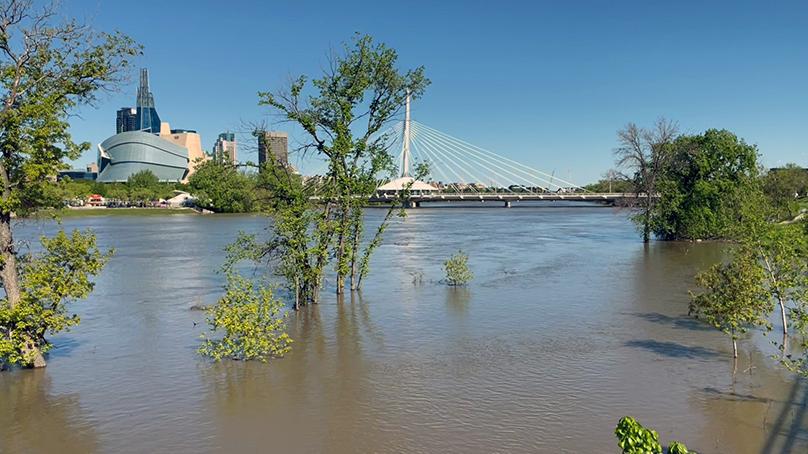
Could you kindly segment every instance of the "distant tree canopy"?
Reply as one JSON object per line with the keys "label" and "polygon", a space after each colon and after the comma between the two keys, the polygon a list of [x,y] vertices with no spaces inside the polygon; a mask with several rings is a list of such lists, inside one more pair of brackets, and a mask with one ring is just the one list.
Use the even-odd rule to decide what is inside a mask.
{"label": "distant tree canopy", "polygon": [[199,165],[194,173],[189,179],[188,185],[190,190],[196,197],[198,206],[215,212],[234,213],[248,212],[253,210],[255,203],[254,189],[256,185],[256,178],[239,171],[236,165],[227,161],[217,160],[209,160]]}
{"label": "distant tree canopy", "polygon": [[762,180],[763,189],[772,208],[778,218],[792,218],[797,215],[800,208],[800,200],[805,200],[808,195],[808,169],[803,168],[795,164],[791,163],[781,168],[773,169],[766,173]]}

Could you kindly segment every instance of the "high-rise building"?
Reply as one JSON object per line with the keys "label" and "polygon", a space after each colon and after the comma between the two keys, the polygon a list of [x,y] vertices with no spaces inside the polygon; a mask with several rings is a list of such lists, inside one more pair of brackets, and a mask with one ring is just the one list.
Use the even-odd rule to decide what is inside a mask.
{"label": "high-rise building", "polygon": [[226,160],[232,163],[235,163],[237,159],[237,144],[234,133],[230,132],[220,133],[217,139],[212,150],[213,158],[219,160]]}
{"label": "high-rise building", "polygon": [[155,108],[154,99],[153,95],[150,90],[149,83],[148,69],[142,68],[140,72],[140,82],[137,93],[136,108],[136,116],[137,130],[159,134],[161,122],[158,114]]}
{"label": "high-rise building", "polygon": [[119,109],[117,112],[116,125],[116,133],[118,133],[138,130],[137,119],[137,109],[129,107]]}
{"label": "high-rise building", "polygon": [[258,138],[258,162],[260,166],[269,161],[285,166],[289,166],[288,157],[288,134],[284,132],[260,131],[255,131]]}

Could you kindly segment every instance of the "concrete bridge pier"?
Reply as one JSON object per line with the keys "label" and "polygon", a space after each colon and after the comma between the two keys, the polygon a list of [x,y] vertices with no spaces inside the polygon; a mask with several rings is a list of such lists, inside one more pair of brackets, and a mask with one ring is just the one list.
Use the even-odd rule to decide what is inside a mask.
{"label": "concrete bridge pier", "polygon": [[505,201],[504,203],[504,207],[507,208],[511,208],[512,204],[511,205],[511,201]]}

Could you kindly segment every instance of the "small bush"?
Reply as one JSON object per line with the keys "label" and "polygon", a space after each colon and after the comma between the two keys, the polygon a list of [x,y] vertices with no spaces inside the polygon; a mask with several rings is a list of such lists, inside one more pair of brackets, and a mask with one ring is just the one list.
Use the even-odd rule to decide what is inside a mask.
{"label": "small bush", "polygon": [[[286,314],[284,305],[280,300],[273,298],[272,292],[269,288],[257,286],[251,281],[237,275],[229,275],[226,294],[214,305],[206,310],[208,317],[207,321],[212,336],[203,335],[203,343],[198,350],[200,354],[210,357],[217,361],[226,358],[238,360],[251,360],[256,359],[264,362],[271,358],[281,357],[290,350],[291,339],[285,331],[286,325]],[[222,333],[222,337],[211,337],[218,333]]]}
{"label": "small bush", "polygon": [[445,282],[451,286],[458,286],[465,285],[473,279],[473,275],[468,266],[468,256],[462,250],[459,251],[444,262],[444,268],[446,275]]}
{"label": "small bush", "polygon": [[[624,454],[659,454],[663,453],[663,448],[659,441],[658,433],[652,429],[648,429],[643,426],[636,420],[628,415],[620,419],[614,433],[618,439],[618,445]],[[665,452],[669,454],[696,454],[694,451],[690,451],[682,442],[672,441]]]}
{"label": "small bush", "polygon": [[618,445],[624,454],[658,454],[662,453],[662,447],[659,441],[659,437],[656,431],[643,427],[640,423],[630,416],[627,416],[620,419],[614,433],[618,439]]}

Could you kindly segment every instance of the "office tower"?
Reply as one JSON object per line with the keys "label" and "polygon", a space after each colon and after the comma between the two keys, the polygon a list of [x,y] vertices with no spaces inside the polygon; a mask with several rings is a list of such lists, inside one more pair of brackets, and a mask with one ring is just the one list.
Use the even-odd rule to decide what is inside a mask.
{"label": "office tower", "polygon": [[117,112],[116,125],[116,133],[138,130],[137,119],[137,109],[129,107],[119,109]]}
{"label": "office tower", "polygon": [[237,144],[234,133],[228,132],[219,134],[212,151],[214,159],[219,160],[226,160],[232,163],[235,163],[237,159]]}
{"label": "office tower", "polygon": [[273,162],[284,166],[288,166],[288,134],[284,132],[256,131],[258,138],[258,161],[260,166],[267,162],[268,158]]}

